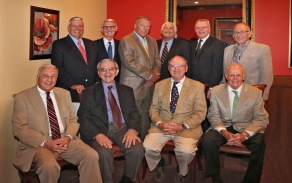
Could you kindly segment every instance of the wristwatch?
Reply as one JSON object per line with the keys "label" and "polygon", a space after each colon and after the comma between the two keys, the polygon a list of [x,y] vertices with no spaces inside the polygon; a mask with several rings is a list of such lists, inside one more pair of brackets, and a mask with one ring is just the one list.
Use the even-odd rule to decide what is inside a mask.
{"label": "wristwatch", "polygon": [[187,128],[187,126],[183,123],[181,124],[183,129],[186,130]]}
{"label": "wristwatch", "polygon": [[248,141],[249,137],[246,133],[248,132],[244,132],[243,134],[245,138],[246,141],[247,139]]}

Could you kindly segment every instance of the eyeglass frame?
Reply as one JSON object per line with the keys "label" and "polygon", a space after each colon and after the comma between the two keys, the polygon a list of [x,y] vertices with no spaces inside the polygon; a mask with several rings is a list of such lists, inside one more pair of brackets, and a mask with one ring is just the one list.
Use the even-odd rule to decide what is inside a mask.
{"label": "eyeglass frame", "polygon": [[175,68],[181,69],[187,65],[183,64],[168,64],[168,68],[169,67],[174,69]]}
{"label": "eyeglass frame", "polygon": [[99,72],[103,72],[103,73],[107,71],[112,72],[117,69],[119,68],[115,67],[110,67],[108,68],[99,68],[98,70]]}
{"label": "eyeglass frame", "polygon": [[233,33],[234,36],[240,35],[244,35],[249,32],[252,32],[250,30],[246,31],[234,32]]}
{"label": "eyeglass frame", "polygon": [[115,26],[103,26],[102,28],[106,30],[113,29],[117,27]]}

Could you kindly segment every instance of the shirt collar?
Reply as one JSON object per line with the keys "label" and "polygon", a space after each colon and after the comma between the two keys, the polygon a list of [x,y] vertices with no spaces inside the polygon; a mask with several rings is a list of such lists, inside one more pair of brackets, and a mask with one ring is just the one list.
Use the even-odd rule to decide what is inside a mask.
{"label": "shirt collar", "polygon": [[113,89],[116,89],[116,86],[115,79],[112,84],[109,84],[103,81],[102,80],[102,84],[104,88],[108,88],[109,85],[113,86]]}
{"label": "shirt collar", "polygon": [[231,91],[238,91],[238,95],[239,97],[242,89],[242,85],[243,85],[242,83],[241,86],[237,89],[235,90],[231,88],[229,84],[228,85],[228,92],[230,93],[234,93]]}
{"label": "shirt collar", "polygon": [[[41,95],[46,95],[47,92],[43,90],[37,85],[37,89]],[[49,92],[52,93],[53,93],[53,89]]]}
{"label": "shirt collar", "polygon": [[[179,81],[178,82],[182,84],[183,84],[184,80],[185,80],[185,76]],[[171,83],[175,82],[172,77],[171,79]]]}

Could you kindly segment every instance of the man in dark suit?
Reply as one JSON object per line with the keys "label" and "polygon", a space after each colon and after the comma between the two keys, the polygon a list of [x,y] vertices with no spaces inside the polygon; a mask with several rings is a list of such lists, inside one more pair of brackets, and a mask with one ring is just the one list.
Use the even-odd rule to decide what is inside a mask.
{"label": "man in dark suit", "polygon": [[[196,80],[209,85],[209,90],[207,93],[207,99],[209,99],[211,94],[211,88],[217,85],[221,82],[223,74],[223,58],[225,46],[224,42],[214,37],[210,36],[210,24],[208,20],[204,19],[198,19],[195,25],[195,30],[198,37],[198,41],[191,41],[190,46],[191,44],[191,58],[190,69],[188,73],[189,77]],[[209,123],[206,119],[202,124],[203,129],[204,133],[209,127]]]}
{"label": "man in dark suit", "polygon": [[119,70],[117,63],[115,61],[108,59],[104,59],[98,63],[97,67],[99,76],[102,80],[101,82],[84,90],[82,94],[81,103],[78,113],[78,121],[80,124],[80,131],[82,140],[91,146],[98,152],[100,157],[99,161],[103,183],[112,183],[113,166],[114,152],[111,145],[115,144],[118,145],[125,154],[124,173],[121,183],[135,182],[139,168],[144,156],[144,149],[141,141],[138,135],[141,130],[141,117],[137,108],[135,101],[133,89],[127,86],[115,82],[114,77],[118,74]]}
{"label": "man in dark suit", "polygon": [[[187,61],[189,65],[190,57],[190,50],[189,43],[186,41],[182,39],[176,38],[175,37],[177,33],[177,27],[174,23],[170,22],[165,22],[162,26],[161,31],[162,39],[161,39],[157,41],[158,47],[160,51],[161,64],[160,79],[161,80],[171,77],[171,76],[168,70],[168,61],[173,58],[173,57],[178,55],[184,57]],[[166,51],[163,50],[168,50]]]}
{"label": "man in dark suit", "polygon": [[[115,34],[118,29],[117,23],[112,19],[105,19],[101,27],[101,31],[104,37],[95,41],[97,48],[96,47],[98,54],[98,62],[104,59],[109,58],[115,60],[120,68],[121,67],[121,63],[119,54],[118,50],[119,44],[119,40],[114,39]],[[115,81],[118,82],[119,82],[119,74],[115,77]]]}
{"label": "man in dark suit", "polygon": [[97,54],[96,47],[93,41],[85,38],[82,38],[84,27],[83,19],[79,17],[74,17],[69,20],[69,24],[67,28],[69,33],[66,37],[58,40],[54,41],[52,48],[51,59],[52,64],[56,66],[59,70],[59,77],[56,86],[61,87],[70,91],[72,99],[73,104],[75,108],[75,113],[78,109],[79,105],[79,100],[78,93],[81,93],[83,89],[92,85],[97,81],[97,74],[96,70],[97,62]]}

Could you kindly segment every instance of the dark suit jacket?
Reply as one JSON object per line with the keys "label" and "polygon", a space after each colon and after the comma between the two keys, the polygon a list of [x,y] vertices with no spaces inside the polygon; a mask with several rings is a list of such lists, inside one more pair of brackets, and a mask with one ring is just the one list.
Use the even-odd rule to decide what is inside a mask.
{"label": "dark suit jacket", "polygon": [[97,56],[96,47],[93,41],[82,37],[85,47],[87,56],[88,66],[85,62],[78,48],[73,41],[69,35],[64,38],[57,40],[53,42],[51,57],[51,61],[53,65],[54,65],[58,68],[59,72],[58,80],[56,86],[61,87],[70,91],[73,102],[79,102],[78,94],[77,94],[76,90],[72,90],[71,86],[78,84],[84,85],[84,87],[88,87],[94,84],[97,80]]}
{"label": "dark suit jacket", "polygon": [[[178,55],[184,57],[187,61],[189,65],[190,59],[190,49],[189,42],[188,42],[185,40],[178,38],[174,38],[173,42],[171,46],[166,59],[165,62],[161,65],[161,69],[160,74],[161,72],[160,80],[162,80],[171,77],[168,70],[168,61],[174,57],[174,56]],[[157,42],[159,50],[160,51],[162,45],[162,39],[158,40],[157,41]]]}
{"label": "dark suit jacket", "polygon": [[[78,121],[80,124],[80,131],[82,140],[87,143],[97,135],[102,133],[106,135],[108,130],[108,116],[105,96],[103,87],[102,83],[99,83],[86,89],[82,92],[82,96],[81,100],[80,107],[77,114],[78,116]],[[136,105],[134,95],[133,89],[125,85],[120,84],[116,83],[117,90],[119,98],[120,105],[123,116],[128,129],[134,129],[138,132],[142,131],[141,130],[141,117]]]}
{"label": "dark suit jacket", "polygon": [[209,37],[203,45],[197,54],[195,55],[198,42],[199,41],[190,41],[191,51],[191,62],[189,67],[189,71],[187,75],[191,78],[201,82],[205,84],[207,84],[211,87],[218,85],[221,82],[223,74],[223,59],[225,46],[224,42],[218,39],[211,36],[209,36]]}
{"label": "dark suit jacket", "polygon": [[[100,39],[99,39],[95,41],[93,42],[95,42],[98,55],[98,62],[104,59],[109,58],[108,55],[106,48],[104,44],[103,38],[102,38]],[[115,49],[114,58],[113,58],[117,63],[119,67],[119,71],[121,68],[121,63],[119,54],[118,50],[119,44],[119,40],[114,39],[115,45]],[[115,81],[118,82],[119,82],[120,77],[120,73],[115,77]]]}

